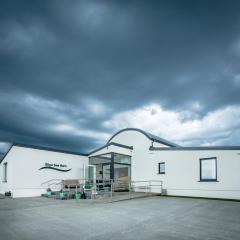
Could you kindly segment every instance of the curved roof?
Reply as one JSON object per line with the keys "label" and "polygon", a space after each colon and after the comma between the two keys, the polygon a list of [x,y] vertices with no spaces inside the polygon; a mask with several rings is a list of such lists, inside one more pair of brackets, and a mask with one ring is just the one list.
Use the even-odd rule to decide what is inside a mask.
{"label": "curved roof", "polygon": [[137,128],[127,128],[123,129],[114,134],[108,141],[107,143],[109,143],[114,137],[122,132],[127,131],[136,131],[141,133],[146,136],[146,137],[152,141],[156,142],[172,147],[180,147],[180,146],[174,143],[159,137],[145,131]]}

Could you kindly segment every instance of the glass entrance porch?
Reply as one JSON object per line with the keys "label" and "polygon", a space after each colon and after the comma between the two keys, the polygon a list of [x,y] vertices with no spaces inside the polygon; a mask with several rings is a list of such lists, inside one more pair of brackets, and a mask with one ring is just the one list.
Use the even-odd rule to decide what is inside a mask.
{"label": "glass entrance porch", "polygon": [[[89,164],[91,165],[95,165],[96,167],[96,176],[95,176],[97,181],[107,181],[111,180],[124,181],[128,182],[131,181],[131,156],[115,153],[108,153],[106,154],[98,155],[90,157],[89,160]],[[91,176],[91,173],[88,175]]]}

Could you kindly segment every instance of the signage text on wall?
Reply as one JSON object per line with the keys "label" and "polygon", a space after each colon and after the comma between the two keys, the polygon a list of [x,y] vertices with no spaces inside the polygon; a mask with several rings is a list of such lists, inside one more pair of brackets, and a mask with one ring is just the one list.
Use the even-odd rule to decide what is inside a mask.
{"label": "signage text on wall", "polygon": [[40,168],[39,169],[39,170],[48,169],[59,171],[63,172],[67,172],[71,170],[71,168],[69,169],[68,170],[67,165],[63,164],[55,164],[55,163],[53,164],[49,163],[45,163],[45,166]]}

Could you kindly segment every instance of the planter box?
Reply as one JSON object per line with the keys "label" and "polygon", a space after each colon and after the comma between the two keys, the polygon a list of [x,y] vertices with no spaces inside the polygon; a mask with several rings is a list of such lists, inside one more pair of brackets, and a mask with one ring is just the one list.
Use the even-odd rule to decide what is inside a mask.
{"label": "planter box", "polygon": [[110,192],[110,187],[104,187],[104,192]]}
{"label": "planter box", "polygon": [[129,190],[129,192],[134,192],[134,190],[135,192],[134,187],[130,187]]}
{"label": "planter box", "polygon": [[65,197],[65,193],[64,192],[60,192],[60,197],[61,199]]}
{"label": "planter box", "polygon": [[81,193],[77,193],[76,195],[75,193],[75,199],[81,199]]}

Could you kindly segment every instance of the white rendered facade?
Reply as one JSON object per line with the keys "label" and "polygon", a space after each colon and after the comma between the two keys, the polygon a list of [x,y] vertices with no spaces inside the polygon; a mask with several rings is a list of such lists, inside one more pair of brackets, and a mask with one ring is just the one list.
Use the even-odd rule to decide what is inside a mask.
{"label": "white rendered facade", "polygon": [[[7,191],[11,191],[14,197],[23,197],[40,196],[41,194],[46,192],[47,185],[43,184],[45,182],[56,179],[78,179],[83,178],[83,166],[88,164],[88,157],[79,155],[59,152],[32,148],[28,147],[17,146],[13,146],[5,157],[0,165],[0,176],[1,180],[0,187],[0,193],[3,193]],[[7,180],[5,183],[3,178],[4,170],[4,164],[7,163]],[[52,166],[64,171],[53,170],[53,169],[43,168],[44,166]],[[56,186],[51,186],[52,189]],[[72,170],[63,172],[70,169]]]}
{"label": "white rendered facade", "polygon": [[[155,142],[147,138],[145,135],[138,131],[128,130],[121,132],[111,139],[111,142],[122,144],[129,146],[133,146],[132,150],[125,149],[123,150],[125,154],[131,155],[131,181],[150,180],[162,180],[163,184],[163,188],[167,190],[167,194],[171,195],[182,196],[207,197],[214,198],[240,199],[240,176],[239,172],[240,168],[240,147],[232,148],[224,147],[200,148],[191,148],[171,147],[162,143]],[[217,162],[217,181],[200,181],[200,159],[204,159],[207,158],[216,158]],[[124,153],[112,145],[111,149],[102,149],[98,152],[93,155],[108,152],[115,152]],[[161,161],[165,163],[165,174],[158,174],[158,165]],[[153,145],[154,150],[150,150]]]}
{"label": "white rendered facade", "polygon": [[[41,185],[44,181],[55,179],[79,179],[83,177],[83,168],[89,164],[89,157],[110,153],[116,153],[126,155],[131,157],[131,181],[137,181],[162,180],[164,189],[166,189],[168,195],[202,197],[236,199],[240,199],[240,147],[232,147],[186,148],[175,145],[163,139],[158,138],[141,130],[135,129],[124,129],[113,136],[105,146],[91,153],[86,156],[67,153],[63,153],[17,146],[13,146],[0,165],[0,176],[1,180],[0,187],[0,192],[3,193],[9,190],[13,192],[13,197],[33,196],[37,196],[46,191]],[[216,179],[209,181],[200,180],[200,159],[213,159],[216,163]],[[65,172],[57,171],[49,169],[38,170],[48,162],[54,164],[59,164],[66,165],[65,169],[71,169],[71,171]],[[7,162],[8,168],[8,179],[7,183],[2,182],[3,178],[3,165]],[[159,163],[164,163],[165,170],[165,174],[159,174]]]}

